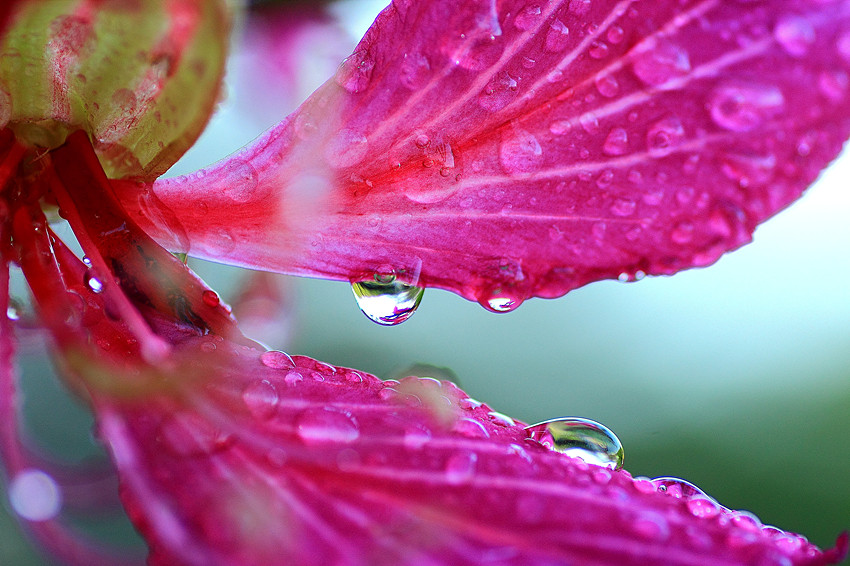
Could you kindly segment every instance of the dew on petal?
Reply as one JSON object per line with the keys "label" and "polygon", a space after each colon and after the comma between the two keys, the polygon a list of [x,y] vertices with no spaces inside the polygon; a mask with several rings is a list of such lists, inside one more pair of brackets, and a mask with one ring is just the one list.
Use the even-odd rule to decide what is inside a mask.
{"label": "dew on petal", "polygon": [[539,169],[542,159],[543,149],[534,135],[518,127],[514,127],[503,133],[499,151],[499,159],[504,170],[510,174],[516,174],[532,172]]}
{"label": "dew on petal", "polygon": [[556,19],[550,25],[547,31],[544,45],[546,50],[552,52],[559,52],[566,48],[569,38],[569,30],[565,24],[560,20]]}
{"label": "dew on petal", "polygon": [[8,488],[8,497],[13,510],[24,519],[31,521],[42,521],[52,519],[60,512],[62,505],[62,496],[61,489],[51,476],[37,469],[27,469],[18,473],[11,481]]}
{"label": "dew on petal", "polygon": [[646,141],[649,154],[653,157],[662,157],[670,154],[681,144],[684,138],[684,129],[680,120],[674,116],[668,116],[650,125],[647,131]]}
{"label": "dew on petal", "polygon": [[618,128],[612,128],[605,140],[603,146],[603,151],[606,155],[613,156],[619,156],[628,152],[629,148],[629,144],[628,135],[625,129],[617,127]]}
{"label": "dew on petal", "polygon": [[279,395],[272,383],[267,380],[261,380],[250,383],[245,389],[242,394],[243,401],[251,414],[256,418],[261,419],[265,419],[269,418],[275,414],[279,400]]}
{"label": "dew on petal", "polygon": [[424,293],[424,288],[400,282],[394,277],[379,275],[371,279],[352,283],[352,289],[358,306],[367,317],[376,323],[387,326],[395,325],[405,321],[417,310]]}
{"label": "dew on petal", "polygon": [[688,509],[694,516],[702,518],[709,518],[717,516],[720,512],[720,507],[715,501],[707,497],[694,497],[687,500],[687,505]]}
{"label": "dew on petal", "polygon": [[539,423],[526,427],[530,437],[548,446],[553,450],[582,460],[587,463],[614,469],[619,469],[623,466],[624,454],[622,444],[613,432],[602,424],[592,420],[578,417],[562,417]]}
{"label": "dew on petal", "polygon": [[688,499],[694,497],[706,497],[705,493],[695,485],[682,479],[674,477],[657,477],[651,481],[658,491],[677,498],[684,499]]}
{"label": "dew on petal", "polygon": [[668,41],[662,41],[636,53],[632,64],[634,73],[641,81],[650,86],[658,86],[688,73],[692,69],[687,51],[682,47]]}
{"label": "dew on petal", "polygon": [[785,100],[781,90],[775,86],[737,83],[727,83],[719,86],[713,90],[708,99],[708,108],[713,121],[719,126],[728,130],[739,132],[749,131],[757,127],[783,110],[785,106]]}
{"label": "dew on petal", "polygon": [[220,299],[218,295],[215,291],[209,290],[205,290],[202,294],[202,299],[205,304],[210,307],[217,307],[220,303]]}
{"label": "dew on petal", "polygon": [[297,434],[305,443],[311,445],[330,444],[334,443],[341,444],[353,443],[360,435],[359,427],[353,416],[346,411],[333,408],[324,408],[316,409],[312,408],[304,411],[297,419]]}
{"label": "dew on petal", "polygon": [[514,24],[519,30],[526,31],[538,26],[542,21],[542,11],[540,5],[535,5],[533,6],[528,6],[521,10],[514,20]]}
{"label": "dew on petal", "polygon": [[287,353],[276,350],[271,350],[263,353],[260,356],[261,363],[267,367],[274,369],[287,369],[294,368],[296,365],[292,358]]}
{"label": "dew on petal", "polygon": [[774,37],[784,50],[793,56],[798,57],[805,55],[809,48],[815,41],[815,31],[810,21],[800,16],[786,15],[779,20],[774,29]]}

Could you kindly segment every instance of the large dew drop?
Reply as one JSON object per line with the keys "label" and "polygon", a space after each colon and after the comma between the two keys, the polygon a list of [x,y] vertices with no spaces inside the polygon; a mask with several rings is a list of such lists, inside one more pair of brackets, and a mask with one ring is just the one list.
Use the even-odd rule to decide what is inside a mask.
{"label": "large dew drop", "polygon": [[553,450],[582,460],[587,463],[617,470],[622,468],[624,460],[624,452],[621,442],[613,432],[602,424],[589,419],[574,417],[562,417],[531,425],[526,428],[532,438],[539,441]]}
{"label": "large dew drop", "polygon": [[408,319],[417,309],[424,293],[424,288],[400,282],[393,276],[376,274],[373,279],[352,283],[352,290],[358,305],[362,312],[373,321],[379,324],[389,326],[398,324]]}

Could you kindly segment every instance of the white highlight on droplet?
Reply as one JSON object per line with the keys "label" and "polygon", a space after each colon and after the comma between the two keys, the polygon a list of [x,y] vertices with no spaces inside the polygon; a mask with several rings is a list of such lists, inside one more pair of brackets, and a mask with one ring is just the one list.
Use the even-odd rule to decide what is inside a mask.
{"label": "white highlight on droplet", "polygon": [[16,475],[10,484],[8,493],[10,502],[15,512],[23,518],[32,521],[42,521],[54,518],[60,511],[62,504],[62,497],[60,488],[50,475],[36,469],[26,469]]}

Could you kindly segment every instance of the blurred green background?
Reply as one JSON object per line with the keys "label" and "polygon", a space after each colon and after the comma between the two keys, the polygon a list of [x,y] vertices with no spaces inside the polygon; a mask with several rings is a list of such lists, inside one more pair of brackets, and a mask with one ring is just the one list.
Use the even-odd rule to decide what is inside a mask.
{"label": "blurred green background", "polygon": [[[618,434],[626,450],[626,468],[634,475],[681,477],[695,483],[727,507],[751,510],[767,523],[804,534],[821,547],[831,545],[840,531],[850,528],[850,309],[850,190],[850,158],[837,161],[799,202],[757,230],[754,243],[721,259],[712,267],[634,283],[600,282],[556,300],[531,300],[512,313],[498,316],[447,292],[427,289],[419,312],[399,327],[378,327],[359,312],[347,283],[293,279],[290,290],[295,311],[287,350],[388,377],[416,362],[451,368],[468,394],[511,416],[531,423],[562,415],[578,415],[601,421]],[[87,413],[64,395],[44,363],[27,358],[24,364],[27,424],[37,438],[70,459],[95,452]],[[186,172],[227,154],[256,135],[265,123],[238,110],[248,96],[232,84],[224,110],[180,166]],[[46,564],[29,546],[5,508],[0,514],[0,565]],[[239,270],[190,261],[190,265],[232,300],[244,274]],[[356,37],[378,9],[351,1],[339,9]],[[101,526],[123,540],[131,529],[113,517],[104,517]],[[313,74],[326,77],[334,71],[332,59],[310,67]]]}

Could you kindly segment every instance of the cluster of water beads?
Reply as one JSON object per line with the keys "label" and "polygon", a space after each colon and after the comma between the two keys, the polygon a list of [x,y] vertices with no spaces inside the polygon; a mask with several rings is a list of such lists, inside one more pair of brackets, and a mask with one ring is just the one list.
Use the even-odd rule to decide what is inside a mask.
{"label": "cluster of water beads", "polygon": [[621,442],[612,431],[600,423],[589,419],[577,417],[561,417],[528,426],[526,430],[531,438],[540,442],[554,451],[578,458],[589,464],[595,465],[617,470],[622,468],[624,460],[624,452]]}
{"label": "cluster of water beads", "polygon": [[390,326],[398,324],[408,319],[417,309],[424,293],[424,287],[399,281],[393,269],[377,271],[371,279],[352,283],[352,289],[359,308],[371,320],[381,325]]}

